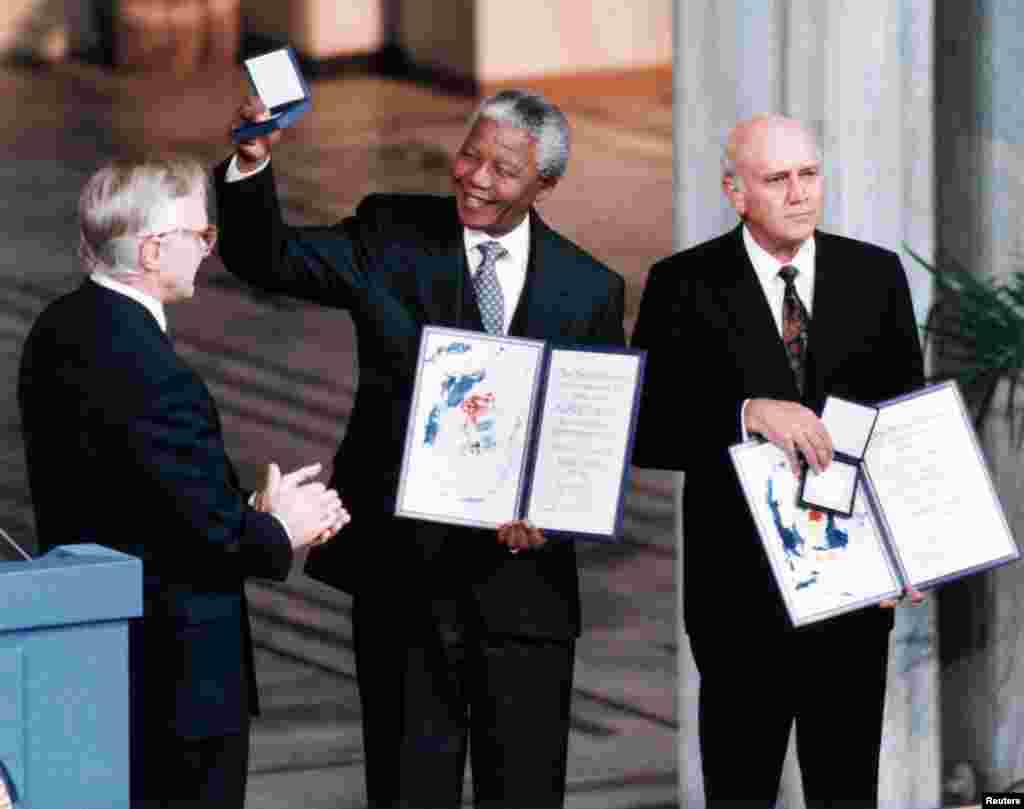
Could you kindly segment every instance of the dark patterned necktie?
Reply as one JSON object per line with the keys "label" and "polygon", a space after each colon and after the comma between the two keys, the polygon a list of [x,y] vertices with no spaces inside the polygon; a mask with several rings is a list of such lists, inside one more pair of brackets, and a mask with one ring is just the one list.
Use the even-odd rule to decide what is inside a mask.
{"label": "dark patterned necktie", "polygon": [[480,243],[478,247],[484,257],[472,280],[483,325],[487,333],[500,335],[504,333],[504,298],[496,271],[496,261],[507,253],[506,249],[498,242],[494,240]]}
{"label": "dark patterned necktie", "polygon": [[785,283],[785,289],[783,303],[783,339],[792,371],[799,391],[803,394],[808,337],[809,315],[797,292],[794,281],[798,271],[795,267],[788,265],[779,269],[779,275]]}

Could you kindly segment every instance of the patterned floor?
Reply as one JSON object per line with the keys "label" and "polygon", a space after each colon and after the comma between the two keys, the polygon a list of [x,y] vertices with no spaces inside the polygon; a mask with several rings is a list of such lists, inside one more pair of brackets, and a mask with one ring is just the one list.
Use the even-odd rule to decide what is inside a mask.
{"label": "patterned floor", "polygon": [[[42,70],[0,69],[0,89],[12,114],[0,128],[0,181],[5,189],[0,220],[0,406],[0,524],[30,547],[33,531],[14,395],[17,361],[28,326],[44,303],[80,281],[75,261],[75,199],[89,172],[106,157],[170,149],[187,151],[211,163],[228,153],[226,130],[245,83],[236,71],[185,82],[115,76],[81,65]],[[638,475],[628,502],[626,541],[617,547],[590,545],[581,550],[586,631],[579,646],[570,753],[570,809],[666,809],[677,805],[675,690],[676,624],[670,482],[656,475]],[[221,408],[229,449],[247,483],[255,483],[259,465],[273,458],[287,468],[315,459],[328,461],[345,426],[356,382],[351,324],[344,314],[253,294],[233,281],[214,258],[203,268],[197,300],[168,311],[179,350],[206,378]],[[363,807],[362,762],[347,598],[296,573],[285,585],[252,584],[249,592],[258,644],[258,673],[266,710],[254,730],[249,809]],[[446,192],[448,156],[461,139],[471,102],[401,82],[352,76],[314,83],[314,109],[276,151],[275,164],[288,217],[296,222],[325,222],[343,216],[370,190]],[[569,173],[540,212],[547,220],[628,278],[628,328],[648,266],[671,251],[671,113],[668,99],[577,99],[566,103],[576,138]]]}

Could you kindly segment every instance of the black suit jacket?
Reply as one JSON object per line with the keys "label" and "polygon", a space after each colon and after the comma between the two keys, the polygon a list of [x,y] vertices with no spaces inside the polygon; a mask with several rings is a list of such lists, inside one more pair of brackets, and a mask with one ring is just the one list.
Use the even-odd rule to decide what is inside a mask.
{"label": "black suit jacket", "polygon": [[24,345],[18,389],[30,484],[41,550],[65,543],[96,542],[140,557],[143,563],[144,617],[131,634],[133,707],[145,714],[134,718],[148,728],[164,726],[185,739],[238,733],[247,710],[256,711],[256,693],[243,582],[248,575],[284,579],[293,558],[286,534],[276,519],[249,507],[225,452],[215,404],[200,378],[179,359],[154,317],[138,302],[86,280],[77,290],[51,303],[37,319]]}
{"label": "black suit jacket", "polygon": [[[426,324],[483,330],[470,281],[454,198],[419,195],[370,195],[359,205],[355,215],[329,228],[292,228],[282,223],[271,167],[244,181],[224,183],[225,163],[216,170],[222,260],[231,272],[259,288],[347,310],[355,321],[358,347],[358,387],[353,411],[335,461],[333,478],[354,518],[342,537],[310,554],[308,573],[351,593],[393,593],[398,601],[404,591],[444,579],[468,585],[486,625],[493,631],[557,638],[575,637],[580,627],[577,573],[573,545],[554,541],[540,550],[511,556],[490,533],[392,518],[421,330]],[[531,246],[525,286],[509,330],[512,335],[583,345],[623,345],[624,280],[548,227],[531,211]]]}
{"label": "black suit jacket", "polygon": [[[820,414],[827,394],[870,403],[900,395],[923,384],[922,356],[905,275],[896,254],[870,244],[816,231],[815,279],[804,396],[800,396],[777,328],[738,228],[726,234],[663,260],[651,268],[631,344],[648,352],[634,460],[635,465],[685,471],[684,510],[684,607],[689,634],[720,632],[736,624],[763,636],[790,628],[788,618],[729,457],[728,446],[740,441],[740,412],[743,400],[761,397],[801,402]],[[891,625],[892,611],[868,610],[829,620],[828,626]]]}

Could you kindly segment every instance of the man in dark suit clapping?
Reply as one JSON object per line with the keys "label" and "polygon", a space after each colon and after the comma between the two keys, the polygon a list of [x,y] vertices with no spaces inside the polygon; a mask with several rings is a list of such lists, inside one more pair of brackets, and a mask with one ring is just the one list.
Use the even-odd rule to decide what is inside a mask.
{"label": "man in dark suit clapping", "polygon": [[865,609],[798,630],[792,628],[728,455],[729,446],[757,433],[784,450],[795,473],[802,459],[819,470],[832,458],[832,440],[818,415],[828,394],[870,403],[903,394],[923,384],[922,358],[907,282],[897,255],[880,247],[816,230],[824,202],[821,158],[813,135],[797,121],[767,115],[738,124],[730,135],[723,164],[723,190],[742,221],[733,231],[668,258],[652,268],[643,296],[632,344],[649,352],[633,462],[639,466],[684,470],[684,605],[686,629],[700,676],[699,730],[708,807],[774,807],[788,739],[794,720],[805,793],[810,806],[875,806],[889,636],[894,617],[891,609]]}
{"label": "man in dark suit clapping", "polygon": [[[467,747],[472,759],[474,799],[478,807],[528,809],[563,806],[574,645],[580,627],[578,576],[572,544],[545,540],[538,530],[519,521],[494,532],[394,519],[394,505],[421,330],[432,324],[584,345],[622,346],[624,280],[546,225],[532,206],[553,191],[568,164],[569,130],[563,113],[540,96],[507,90],[483,102],[452,165],[453,196],[372,195],[361,202],[354,215],[331,227],[296,228],[282,222],[269,155],[278,134],[241,144],[234,157],[216,170],[223,237],[222,254],[227,269],[257,287],[349,311],[358,339],[359,387],[332,481],[352,506],[356,535],[346,547],[330,546],[311,552],[307,572],[354,595],[354,631],[370,806],[449,809],[460,806]],[[239,121],[260,120],[267,112],[256,98],[241,107]],[[486,276],[490,292],[474,293]]]}
{"label": "man in dark suit clapping", "polygon": [[326,540],[349,520],[336,492],[310,480],[320,469],[316,464],[282,476],[272,464],[269,485],[257,494],[258,510],[249,504],[225,453],[215,403],[200,378],[178,358],[167,335],[164,305],[192,297],[199,262],[212,250],[217,233],[207,220],[207,183],[203,168],[191,160],[166,159],[108,165],[89,179],[79,200],[80,250],[88,277],[79,288],[51,303],[35,322],[23,350],[18,393],[40,549],[73,542],[97,542],[142,558],[144,615],[130,630],[132,744],[131,787],[133,807],[242,809],[245,794],[250,713],[258,707],[244,585],[246,577],[286,578],[295,549]]}

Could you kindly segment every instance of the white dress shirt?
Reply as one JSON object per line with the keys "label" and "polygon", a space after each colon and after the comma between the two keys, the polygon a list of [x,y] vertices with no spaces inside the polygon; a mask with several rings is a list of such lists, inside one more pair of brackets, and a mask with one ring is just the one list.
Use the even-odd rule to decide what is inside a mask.
{"label": "white dress shirt", "polygon": [[225,182],[230,183],[239,181],[252,176],[265,169],[270,162],[270,156],[266,157],[256,168],[249,172],[244,174],[237,168],[237,153],[231,159],[226,170],[225,177]]}
{"label": "white dress shirt", "polygon": [[793,266],[799,271],[794,281],[797,292],[810,317],[813,310],[814,273],[815,263],[815,241],[813,235],[804,241],[791,261],[782,263],[758,244],[744,224],[742,232],[745,247],[772,312],[778,333],[782,335],[782,314],[785,283],[778,274],[782,266]]}
{"label": "white dress shirt", "polygon": [[503,334],[507,334],[514,314],[524,288],[529,256],[530,234],[530,222],[528,214],[512,231],[498,238],[489,235],[485,232],[466,227],[464,231],[464,244],[471,276],[475,277],[483,262],[483,254],[478,248],[480,244],[489,241],[498,241],[505,249],[507,253],[496,261],[495,268],[504,301]]}
{"label": "white dress shirt", "polygon": [[[816,248],[813,235],[802,243],[792,260],[788,262],[781,262],[758,244],[744,224],[742,231],[744,245],[773,316],[777,331],[781,339],[783,330],[783,302],[786,284],[778,274],[782,266],[792,266],[799,270],[793,282],[810,318],[812,310]],[[743,441],[749,440],[749,436],[745,423],[745,412],[749,399],[743,402],[740,413],[740,433]]]}

